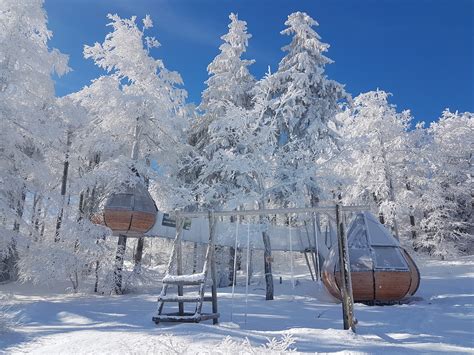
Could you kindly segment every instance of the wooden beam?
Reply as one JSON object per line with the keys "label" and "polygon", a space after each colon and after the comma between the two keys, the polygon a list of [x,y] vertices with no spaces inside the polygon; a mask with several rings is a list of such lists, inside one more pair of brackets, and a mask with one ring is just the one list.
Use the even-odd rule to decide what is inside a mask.
{"label": "wooden beam", "polygon": [[[328,213],[333,216],[335,212],[335,205],[330,206],[309,207],[297,208],[288,208],[266,209],[240,210],[212,211],[212,213],[215,217],[230,216],[241,216],[258,215],[277,214],[300,213],[316,213],[314,212]],[[176,216],[189,218],[202,217],[207,217],[210,213],[205,211],[199,212],[186,212],[176,211],[171,213]],[[370,210],[370,206],[339,206],[340,210],[346,212],[350,211],[354,212],[366,210]]]}

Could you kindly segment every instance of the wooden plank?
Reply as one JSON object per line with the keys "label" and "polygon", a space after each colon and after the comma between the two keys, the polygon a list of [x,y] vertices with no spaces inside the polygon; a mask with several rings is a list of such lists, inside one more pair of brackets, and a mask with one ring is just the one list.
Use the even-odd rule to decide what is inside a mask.
{"label": "wooden plank", "polygon": [[194,302],[198,302],[202,300],[200,296],[189,296],[185,295],[181,296],[177,295],[165,295],[167,296],[163,296],[159,297],[159,301],[166,302],[190,302],[188,303]]}
{"label": "wooden plank", "polygon": [[140,233],[144,233],[148,231],[152,228],[155,223],[156,219],[156,213],[152,213],[139,211],[134,211],[133,213],[132,222],[130,226],[130,230],[131,232]]}
{"label": "wooden plank", "polygon": [[378,301],[392,301],[399,300],[403,298],[407,295],[410,288],[411,280],[411,273],[406,271],[379,271],[375,270],[374,274],[375,282],[375,299]]}
{"label": "wooden plank", "polygon": [[214,320],[218,319],[221,315],[218,313],[205,313],[201,314],[191,313],[184,313],[184,315],[179,315],[179,311],[175,313],[171,313],[154,316],[152,320],[157,324],[161,322],[168,322],[191,323],[198,323],[202,321],[213,319]]}
{"label": "wooden plank", "polygon": [[189,281],[183,280],[172,280],[174,279],[170,280],[162,281],[163,284],[173,285],[177,285],[181,287],[184,286],[194,286],[204,284],[204,281],[202,280]]}
{"label": "wooden plank", "polygon": [[[372,270],[369,271],[359,272],[351,272],[352,281],[353,289],[353,297],[355,302],[373,301],[375,300],[374,287],[374,275]],[[339,291],[339,286],[341,283],[341,276],[339,272],[335,272],[335,279],[337,287],[337,291]],[[342,297],[339,295],[339,300]]]}
{"label": "wooden plank", "polygon": [[131,222],[132,216],[132,211],[117,210],[113,210],[107,209],[104,212],[104,221],[105,225],[114,231],[121,231],[125,232],[128,231]]}

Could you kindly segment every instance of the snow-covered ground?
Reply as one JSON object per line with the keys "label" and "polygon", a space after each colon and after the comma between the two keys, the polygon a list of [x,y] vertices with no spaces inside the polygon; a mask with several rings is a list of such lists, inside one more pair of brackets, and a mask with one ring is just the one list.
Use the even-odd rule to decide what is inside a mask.
{"label": "snow-covered ground", "polygon": [[[252,285],[249,289],[248,306],[246,307],[244,287],[238,287],[232,303],[231,288],[221,289],[219,296],[221,323],[215,327],[209,322],[198,324],[161,324],[157,326],[151,321],[160,287],[157,284],[156,293],[132,294],[111,297],[57,293],[39,286],[12,284],[0,285],[0,295],[8,295],[9,312],[20,311],[21,323],[7,333],[0,334],[0,352],[11,353],[78,354],[87,353],[108,354],[129,353],[134,354],[157,353],[241,353],[264,352],[263,344],[277,352],[293,341],[289,348],[304,352],[399,353],[474,353],[474,256],[450,261],[418,260],[422,275],[422,283],[417,295],[420,299],[414,303],[391,306],[368,306],[357,304],[355,310],[358,319],[357,334],[342,330],[341,305],[335,303],[321,286],[313,282],[303,272],[297,276],[298,281],[294,291],[287,276],[280,285],[276,279],[276,300],[264,301],[262,285]],[[268,344],[268,340],[273,338],[279,341]]]}

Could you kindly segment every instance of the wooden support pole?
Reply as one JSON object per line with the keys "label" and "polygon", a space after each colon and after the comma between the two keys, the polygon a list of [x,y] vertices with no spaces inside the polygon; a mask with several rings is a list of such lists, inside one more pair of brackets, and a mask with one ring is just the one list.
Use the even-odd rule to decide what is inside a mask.
{"label": "wooden support pole", "polygon": [[341,277],[341,281],[342,305],[344,329],[347,330],[351,329],[354,333],[356,331],[353,307],[353,297],[351,275],[349,254],[348,247],[347,236],[345,231],[341,207],[338,203],[336,206],[336,217],[338,241],[339,253],[339,262]]}
{"label": "wooden support pole", "polygon": [[310,272],[310,274],[313,282],[314,280],[315,282],[315,279],[311,265],[307,254],[307,251],[305,251],[303,252],[305,259],[306,263]]}
{"label": "wooden support pole", "polygon": [[115,294],[122,294],[122,276],[124,260],[126,248],[127,237],[123,235],[120,235],[118,241],[117,250],[115,260],[114,280],[115,286]]}
{"label": "wooden support pole", "polygon": [[[176,220],[176,245],[175,243],[176,249],[176,271],[177,275],[183,275],[182,252],[182,233],[184,222],[183,218],[178,217]],[[184,303],[179,301],[178,306],[179,315],[182,316],[184,315]],[[178,284],[178,296],[183,296],[183,286]]]}
{"label": "wooden support pole", "polygon": [[[211,270],[212,286],[211,290],[212,294],[212,314],[218,314],[217,291],[217,276],[215,256],[215,248],[216,218],[213,212],[209,212],[209,218],[210,248],[210,252],[211,254],[210,259],[211,265],[210,263]],[[213,324],[218,324],[218,318],[213,318]]]}

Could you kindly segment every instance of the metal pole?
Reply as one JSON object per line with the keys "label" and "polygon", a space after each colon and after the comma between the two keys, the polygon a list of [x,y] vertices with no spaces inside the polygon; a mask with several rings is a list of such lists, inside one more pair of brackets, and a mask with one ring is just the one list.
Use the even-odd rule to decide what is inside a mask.
{"label": "metal pole", "polygon": [[[183,272],[182,267],[182,239],[181,239],[184,222],[183,218],[178,217],[176,220],[176,257],[177,263],[176,267],[177,267],[176,271],[177,275],[182,275]],[[184,303],[179,301],[178,305],[179,311],[179,315],[184,315]],[[183,296],[183,285],[179,283],[178,288],[178,296]]]}
{"label": "metal pole", "polygon": [[[209,219],[210,244],[211,262],[211,270],[212,286],[211,290],[212,294],[212,313],[218,313],[217,294],[217,277],[215,257],[215,244],[216,218],[213,211],[208,213]],[[213,324],[218,324],[218,319],[213,317]]]}
{"label": "metal pole", "polygon": [[346,330],[350,329],[355,333],[355,324],[353,306],[353,299],[351,275],[347,236],[345,231],[341,206],[337,204],[336,207],[336,218],[338,239],[340,271],[341,277],[341,283],[342,305],[344,329]]}
{"label": "metal pole", "polygon": [[292,289],[294,289],[295,288],[294,271],[293,249],[292,233],[291,226],[291,215],[288,216],[289,235],[289,239],[290,247],[289,245],[290,257],[290,265],[291,279]]}
{"label": "metal pole", "polygon": [[240,220],[241,219],[237,218],[236,225],[235,238],[234,253],[233,268],[232,273],[233,271],[232,284],[232,295],[231,300],[232,298],[231,309],[231,322],[233,319],[234,301],[234,297],[237,273],[236,274],[237,260],[238,240],[239,228]]}

